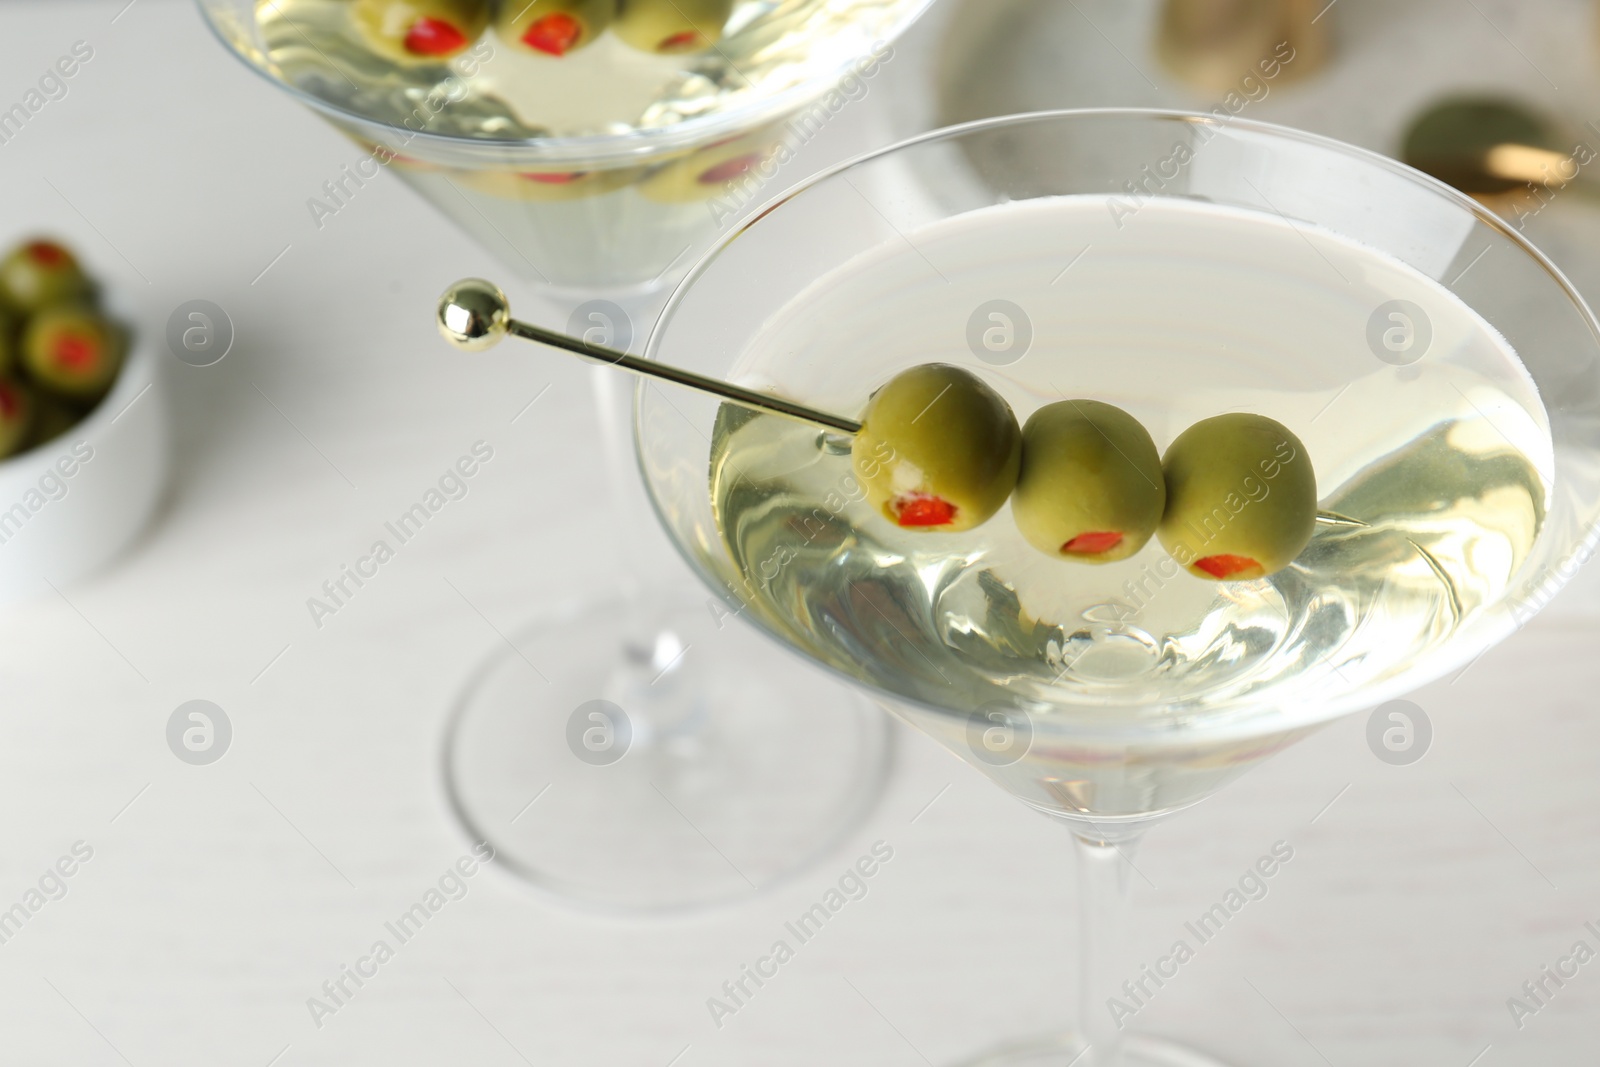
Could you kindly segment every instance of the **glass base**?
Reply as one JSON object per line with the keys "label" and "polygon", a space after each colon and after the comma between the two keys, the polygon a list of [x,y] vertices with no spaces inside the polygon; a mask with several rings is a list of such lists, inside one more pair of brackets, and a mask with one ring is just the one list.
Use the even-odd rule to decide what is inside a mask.
{"label": "glass base", "polygon": [[474,675],[449,722],[444,751],[445,784],[451,806],[473,841],[486,840],[496,849],[495,865],[573,903],[629,911],[669,911],[709,906],[763,891],[826,855],[861,824],[883,789],[890,751],[888,716],[848,687],[802,665],[727,613],[719,620],[703,599],[684,594],[680,599],[602,603],[520,628]]}
{"label": "glass base", "polygon": [[1081,1039],[1069,1034],[1021,1041],[995,1048],[976,1058],[962,1062],[958,1067],[1228,1067],[1221,1061],[1161,1039],[1142,1036],[1129,1036],[1122,1042],[1120,1053],[1112,1065],[1087,1050]]}

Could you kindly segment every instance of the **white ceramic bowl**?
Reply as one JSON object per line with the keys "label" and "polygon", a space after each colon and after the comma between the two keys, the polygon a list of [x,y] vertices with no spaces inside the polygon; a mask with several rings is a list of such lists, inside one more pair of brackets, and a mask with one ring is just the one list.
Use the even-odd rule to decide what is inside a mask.
{"label": "white ceramic bowl", "polygon": [[0,462],[0,604],[51,593],[106,564],[134,539],[147,523],[165,486],[170,460],[167,388],[154,337],[137,336],[111,393],[82,421],[63,436]]}

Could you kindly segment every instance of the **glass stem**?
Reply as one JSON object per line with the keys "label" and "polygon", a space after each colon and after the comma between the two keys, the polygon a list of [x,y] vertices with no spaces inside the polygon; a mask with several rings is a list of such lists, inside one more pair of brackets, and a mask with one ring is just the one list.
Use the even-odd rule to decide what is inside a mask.
{"label": "glass stem", "polygon": [[660,753],[655,742],[696,732],[700,726],[701,702],[685,699],[670,669],[680,662],[686,649],[661,598],[660,577],[651,571],[654,525],[633,450],[632,403],[636,378],[612,366],[591,366],[590,371],[608,499],[608,517],[617,546],[617,587],[625,605],[623,629],[613,636],[622,655],[606,689],[609,698],[629,709],[634,721],[634,742],[642,753]]}
{"label": "glass stem", "polygon": [[[651,590],[652,576],[640,542],[656,532],[654,517],[649,513],[634,453],[632,422],[633,376],[610,366],[590,365],[590,387],[603,472],[605,498],[586,503],[603,504],[607,528],[597,535],[613,537],[617,549],[610,554],[617,593],[630,608],[636,608]],[[656,310],[651,298],[620,292],[600,293],[597,298],[581,302],[577,295],[555,293],[530,286],[511,293],[515,316],[550,330],[579,334],[609,347],[634,350]],[[528,350],[518,354],[527,359],[562,358],[522,344]],[[642,633],[648,632],[657,620],[634,627]],[[584,307],[591,308],[586,319],[573,321]],[[626,613],[637,621],[638,610]]]}
{"label": "glass stem", "polygon": [[612,558],[618,561],[619,594],[628,602],[637,603],[642,597],[645,586],[644,564],[636,542],[641,533],[650,530],[650,519],[641,513],[639,477],[632,455],[632,435],[628,420],[634,383],[631,377],[610,366],[589,367],[609,499],[610,523],[619,548]]}
{"label": "glass stem", "polygon": [[1126,968],[1126,934],[1131,903],[1131,856],[1143,833],[1116,827],[1103,834],[1093,827],[1073,830],[1078,871],[1080,941],[1079,1034],[1089,1047],[1074,1067],[1113,1067],[1121,1062],[1120,1050],[1128,1019],[1125,1011],[1115,1011],[1112,1001],[1136,1009],[1137,1004],[1122,987],[1124,982],[1140,977]]}

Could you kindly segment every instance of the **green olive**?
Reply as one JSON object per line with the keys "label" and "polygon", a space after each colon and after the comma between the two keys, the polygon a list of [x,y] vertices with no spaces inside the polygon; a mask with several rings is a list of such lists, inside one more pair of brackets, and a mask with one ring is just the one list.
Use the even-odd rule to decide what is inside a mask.
{"label": "green olive", "polygon": [[1023,427],[1022,464],[1012,506],[1016,525],[1025,538],[1039,550],[1058,557],[1102,564],[1130,557],[1144,547],[1161,522],[1166,496],[1160,454],[1146,429],[1126,411],[1095,400],[1067,400],[1048,405],[1035,412]]}
{"label": "green olive", "polygon": [[1005,503],[1017,482],[1021,456],[1021,432],[1010,407],[1000,395],[969,371],[948,364],[927,364],[899,373],[872,396],[852,446],[853,467],[870,501],[891,521],[903,527],[942,532],[971,530],[993,516]]}
{"label": "green olive", "polygon": [[769,129],[711,144],[661,165],[639,184],[637,191],[646,198],[661,203],[684,203],[706,200],[722,196],[741,184],[760,181],[758,171],[777,150],[782,134]]}
{"label": "green olive", "polygon": [[611,29],[626,43],[643,51],[666,54],[702,51],[718,41],[735,5],[735,0],[620,0],[620,10]]}
{"label": "green olive", "polygon": [[12,377],[0,377],[0,457],[10,456],[24,449],[29,442],[29,435],[35,412],[35,399],[26,385]]}
{"label": "green olive", "polygon": [[122,363],[125,341],[121,329],[92,309],[80,304],[60,304],[43,309],[30,319],[24,331],[21,348],[22,365],[30,380],[41,390],[64,400],[81,403],[96,401],[108,391]]}
{"label": "green olive", "polygon": [[354,0],[351,11],[354,22],[364,41],[377,53],[400,63],[442,62],[467,50],[488,26],[491,13],[491,0]]}
{"label": "green olive", "polygon": [[1303,443],[1282,424],[1257,414],[1231,413],[1197,422],[1172,442],[1163,459],[1167,493],[1166,509],[1158,535],[1163,547],[1195,576],[1216,580],[1247,580],[1272,574],[1291,564],[1311,539],[1317,516],[1317,491],[1312,461]]}
{"label": "green olive", "polygon": [[40,238],[28,241],[12,250],[0,264],[0,298],[15,311],[30,313],[46,305],[66,300],[85,298],[92,292],[92,284],[71,252],[62,245],[52,240]]}
{"label": "green olive", "polygon": [[605,31],[616,13],[617,0],[502,0],[499,14],[494,23],[497,34],[515,48],[559,57],[584,47]]}

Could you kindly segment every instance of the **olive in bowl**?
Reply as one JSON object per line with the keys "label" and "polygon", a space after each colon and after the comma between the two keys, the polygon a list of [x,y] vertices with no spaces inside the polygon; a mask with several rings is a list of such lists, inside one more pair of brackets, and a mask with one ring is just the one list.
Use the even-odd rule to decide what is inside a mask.
{"label": "olive in bowl", "polygon": [[88,404],[96,402],[108,392],[121,366],[125,344],[121,329],[89,305],[74,303],[65,303],[44,308],[29,319],[22,335],[20,362],[28,377],[41,390],[73,403]]}
{"label": "olive in bowl", "polygon": [[57,242],[46,238],[32,238],[12,249],[0,262],[0,300],[14,313],[28,315],[49,304],[88,298],[94,287],[72,252]]}

